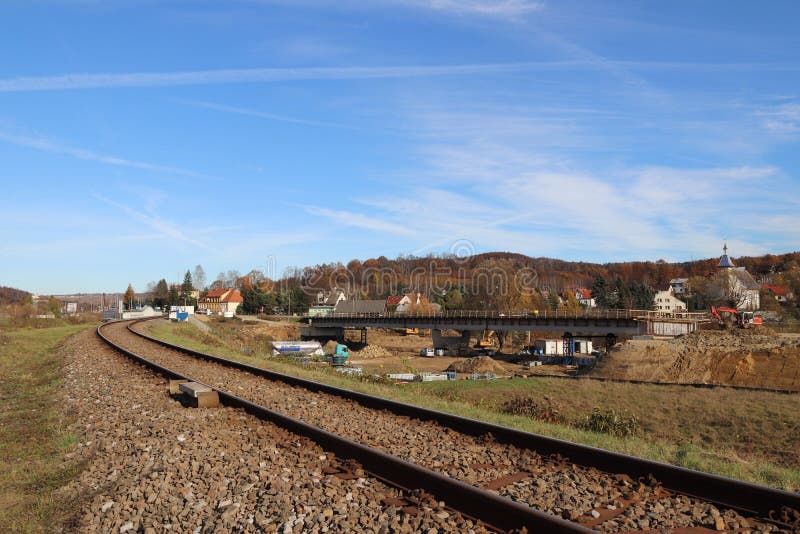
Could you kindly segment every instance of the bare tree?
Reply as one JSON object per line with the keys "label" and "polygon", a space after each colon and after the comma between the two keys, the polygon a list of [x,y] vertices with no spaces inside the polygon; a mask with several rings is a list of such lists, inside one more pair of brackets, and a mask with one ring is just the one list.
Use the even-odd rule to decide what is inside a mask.
{"label": "bare tree", "polygon": [[193,281],[196,287],[199,291],[203,291],[205,289],[206,281],[206,275],[202,265],[199,264],[195,266],[193,274]]}

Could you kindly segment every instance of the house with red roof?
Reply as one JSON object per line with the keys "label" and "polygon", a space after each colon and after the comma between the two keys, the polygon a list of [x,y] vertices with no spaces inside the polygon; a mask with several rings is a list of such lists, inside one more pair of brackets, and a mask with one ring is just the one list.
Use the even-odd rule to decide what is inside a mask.
{"label": "house with red roof", "polygon": [[244,301],[238,289],[234,288],[220,288],[209,290],[206,296],[199,299],[198,306],[209,310],[213,313],[222,313],[231,312],[235,314],[238,306]]}
{"label": "house with red roof", "polygon": [[596,303],[594,298],[593,298],[591,290],[581,288],[573,289],[574,296],[580,304],[588,308],[592,308],[596,307]]}
{"label": "house with red roof", "polygon": [[410,293],[403,295],[391,296],[387,298],[386,303],[387,309],[392,310],[396,313],[405,313],[411,311],[419,311],[423,310],[434,313],[438,313],[440,306],[434,303],[429,303],[428,299],[420,293]]}
{"label": "house with red roof", "polygon": [[786,303],[788,300],[793,298],[795,296],[793,294],[787,286],[773,285],[763,285],[762,288],[767,291],[774,296],[776,300],[780,303]]}

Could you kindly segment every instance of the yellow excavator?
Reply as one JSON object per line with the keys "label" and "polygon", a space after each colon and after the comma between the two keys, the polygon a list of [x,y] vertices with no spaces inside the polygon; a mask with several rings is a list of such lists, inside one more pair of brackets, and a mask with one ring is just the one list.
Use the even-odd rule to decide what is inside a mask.
{"label": "yellow excavator", "polygon": [[477,348],[485,348],[494,346],[496,342],[495,331],[483,331],[475,346]]}

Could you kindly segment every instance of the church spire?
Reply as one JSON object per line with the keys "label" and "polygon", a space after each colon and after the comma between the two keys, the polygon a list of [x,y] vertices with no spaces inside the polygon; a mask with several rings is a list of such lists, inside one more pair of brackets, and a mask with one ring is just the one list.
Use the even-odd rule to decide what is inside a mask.
{"label": "church spire", "polygon": [[716,268],[731,268],[735,267],[732,261],[729,257],[727,253],[727,243],[724,243],[723,254]]}

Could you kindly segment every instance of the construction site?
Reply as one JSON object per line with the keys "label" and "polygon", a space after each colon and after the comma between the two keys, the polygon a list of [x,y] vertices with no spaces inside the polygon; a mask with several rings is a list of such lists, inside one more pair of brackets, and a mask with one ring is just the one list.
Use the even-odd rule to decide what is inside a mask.
{"label": "construction site", "polygon": [[[701,329],[680,336],[624,335],[608,344],[608,338],[563,338],[554,333],[499,335],[493,331],[476,333],[458,352],[432,349],[430,334],[424,330],[374,328],[369,330],[368,343],[362,343],[360,331],[354,331],[339,343],[331,341],[310,346],[307,354],[319,348],[323,354],[331,355],[341,343],[348,348],[347,366],[362,368],[364,374],[433,373],[456,370],[460,379],[476,374],[493,374],[495,378],[537,375],[556,375],[671,383],[716,384],[775,389],[800,390],[800,334],[775,332],[767,326],[722,328],[716,321],[708,321]],[[277,341],[299,343],[301,328],[300,323],[283,320],[255,321],[236,319],[223,322],[201,316],[199,320],[212,325],[214,331],[244,349],[270,357],[278,355],[272,344]],[[296,359],[303,351],[299,349],[285,354]]]}

